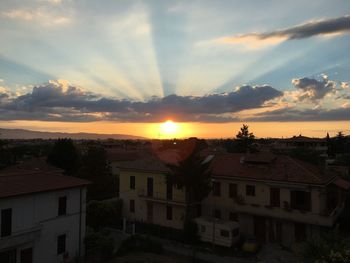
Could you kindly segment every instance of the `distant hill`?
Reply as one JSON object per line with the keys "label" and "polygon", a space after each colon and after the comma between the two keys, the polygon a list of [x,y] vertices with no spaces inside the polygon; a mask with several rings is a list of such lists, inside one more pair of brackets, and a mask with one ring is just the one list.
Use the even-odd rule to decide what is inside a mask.
{"label": "distant hill", "polygon": [[0,139],[55,139],[60,138],[83,139],[110,139],[108,138],[115,139],[146,139],[145,137],[137,136],[122,134],[107,134],[85,133],[73,133],[51,132],[46,132],[36,131],[21,129],[6,129],[0,128]]}

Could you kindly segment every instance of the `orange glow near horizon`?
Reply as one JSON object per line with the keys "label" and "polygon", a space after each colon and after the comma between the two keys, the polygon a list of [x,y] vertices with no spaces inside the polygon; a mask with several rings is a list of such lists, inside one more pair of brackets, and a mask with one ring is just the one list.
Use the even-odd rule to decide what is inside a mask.
{"label": "orange glow near horizon", "polygon": [[179,125],[171,120],[168,120],[161,124],[160,123],[159,133],[159,137],[162,138],[170,138],[179,136],[179,131],[180,133],[179,126]]}
{"label": "orange glow near horizon", "polygon": [[0,128],[24,129],[40,131],[57,132],[65,132],[74,133],[79,132],[109,134],[125,134],[139,136],[156,139],[173,138],[186,138],[190,137],[209,138],[234,138],[243,123],[248,124],[251,132],[257,137],[276,137],[274,138],[289,137],[301,134],[305,136],[316,137],[325,137],[328,131],[331,137],[335,135],[338,131],[342,131],[346,135],[350,135],[350,121],[316,122],[243,122],[221,123],[199,123],[189,122],[185,123],[177,122],[172,122],[177,126],[175,134],[167,133],[167,135],[161,133],[160,127],[166,123],[127,123],[105,122],[56,122],[34,121],[0,121]]}

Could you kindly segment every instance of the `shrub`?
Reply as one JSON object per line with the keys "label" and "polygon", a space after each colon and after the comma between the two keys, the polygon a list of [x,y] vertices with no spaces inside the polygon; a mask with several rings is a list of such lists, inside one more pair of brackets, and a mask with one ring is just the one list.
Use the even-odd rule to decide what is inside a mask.
{"label": "shrub", "polygon": [[124,255],[128,253],[136,251],[149,252],[153,253],[160,254],[164,251],[163,250],[162,244],[148,237],[144,237],[139,235],[134,235],[123,241],[119,248],[118,252],[116,253],[119,255]]}
{"label": "shrub", "polygon": [[96,201],[92,201],[88,203],[87,208],[87,214],[86,218],[88,226],[92,227],[95,231],[102,227],[118,227],[121,222],[122,214],[122,199],[110,199],[112,200]]}
{"label": "shrub", "polygon": [[86,249],[87,251],[87,256],[91,258],[91,257],[96,258],[96,257],[104,261],[112,258],[113,257],[114,245],[114,241],[112,237],[105,233],[90,231],[89,230],[85,238]]}

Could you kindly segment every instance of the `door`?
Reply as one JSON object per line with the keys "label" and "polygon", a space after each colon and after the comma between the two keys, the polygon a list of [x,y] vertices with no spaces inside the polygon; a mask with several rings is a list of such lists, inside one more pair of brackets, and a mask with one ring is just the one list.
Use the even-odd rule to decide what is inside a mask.
{"label": "door", "polygon": [[266,225],[265,218],[261,217],[254,217],[254,232],[256,239],[260,242],[264,243],[266,239]]}
{"label": "door", "polygon": [[270,205],[274,207],[280,207],[280,189],[278,188],[270,188]]}
{"label": "door", "polygon": [[151,202],[147,202],[147,222],[149,223],[153,223],[153,203]]}
{"label": "door", "polygon": [[32,248],[26,248],[28,249],[21,250],[20,261],[22,263],[33,263],[33,252]]}
{"label": "door", "polygon": [[147,179],[147,196],[152,197],[153,197],[153,179],[154,178],[150,177],[148,178]]}
{"label": "door", "polygon": [[276,243],[277,241],[280,245],[282,242],[282,223],[280,221],[276,221]]}

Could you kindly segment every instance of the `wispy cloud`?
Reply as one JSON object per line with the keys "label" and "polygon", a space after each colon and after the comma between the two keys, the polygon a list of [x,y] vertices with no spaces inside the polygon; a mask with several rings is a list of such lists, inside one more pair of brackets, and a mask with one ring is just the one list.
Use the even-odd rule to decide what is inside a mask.
{"label": "wispy cloud", "polygon": [[69,17],[62,15],[53,14],[52,12],[42,8],[39,8],[35,9],[14,9],[7,11],[2,12],[1,15],[10,19],[15,20],[26,21],[30,21],[37,22],[45,26],[52,26],[67,25],[71,23],[71,19]]}
{"label": "wispy cloud", "polygon": [[308,38],[315,36],[326,36],[330,37],[348,33],[350,32],[350,15],[346,15],[341,17],[336,18],[311,21],[298,25],[283,29],[260,33],[252,33],[244,34],[233,36],[228,36],[219,38],[214,41],[219,43],[236,44],[246,45],[249,48],[259,48],[271,45],[275,45],[288,40],[292,40]]}

